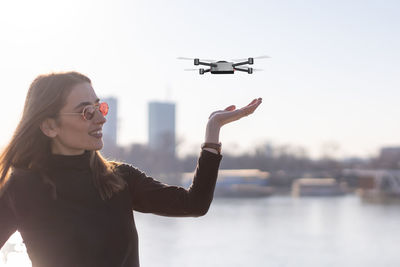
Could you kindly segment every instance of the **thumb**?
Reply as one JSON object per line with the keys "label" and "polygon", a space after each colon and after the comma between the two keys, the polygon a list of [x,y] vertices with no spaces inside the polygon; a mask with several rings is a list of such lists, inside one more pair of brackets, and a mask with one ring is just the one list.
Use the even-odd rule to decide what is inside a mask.
{"label": "thumb", "polygon": [[234,105],[230,105],[232,106],[227,106],[229,107],[225,108],[225,111],[232,111],[236,109],[236,106]]}

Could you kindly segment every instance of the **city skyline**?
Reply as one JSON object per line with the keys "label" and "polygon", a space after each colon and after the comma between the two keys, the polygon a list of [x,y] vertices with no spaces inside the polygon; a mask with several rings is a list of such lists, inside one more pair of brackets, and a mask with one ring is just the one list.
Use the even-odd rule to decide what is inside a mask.
{"label": "city skyline", "polygon": [[[0,59],[2,94],[7,99],[2,105],[7,112],[2,118],[2,130],[0,134],[0,148],[7,143],[20,118],[27,89],[34,78],[41,73],[76,70],[88,75],[97,94],[103,96],[113,95],[119,99],[120,129],[119,144],[145,143],[147,139],[146,104],[151,101],[172,101],[176,103],[176,130],[179,154],[194,153],[204,140],[205,127],[210,113],[233,104],[240,108],[259,96],[264,102],[252,116],[223,127],[221,133],[222,151],[235,153],[250,152],[257,146],[266,143],[304,147],[313,158],[328,152],[337,157],[368,157],[378,154],[381,147],[400,146],[400,109],[396,106],[400,95],[398,73],[400,69],[400,17],[400,3],[396,1],[346,1],[324,2],[313,0],[303,2],[253,1],[213,1],[189,2],[178,0],[165,3],[161,1],[74,1],[58,3],[46,0],[16,2],[8,1],[0,3]],[[255,61],[255,67],[265,70],[251,75],[244,73],[216,76],[182,71],[192,67],[189,62],[176,60],[180,56],[224,60],[268,55],[272,58]],[[209,19],[201,19],[206,13]]]}
{"label": "city skyline", "polygon": [[[147,103],[147,123],[148,127],[147,138],[147,142],[141,143],[137,143],[124,144],[128,146],[132,145],[142,144],[155,151],[165,151],[175,157],[177,148],[175,123],[176,119],[175,109],[176,103],[169,101],[151,101]],[[115,157],[119,147],[123,147],[125,145],[118,142],[119,129],[118,120],[118,99],[112,96],[101,98],[101,101],[107,102],[110,108],[107,117],[107,121],[103,128],[104,150],[108,153],[113,153]],[[377,154],[379,159],[386,159],[390,161],[397,158],[400,153],[400,146],[384,146],[379,148]],[[274,147],[270,142],[256,148],[262,149],[266,156],[276,156],[273,150],[279,151],[282,147]],[[286,153],[302,156],[307,156],[301,147],[287,147]],[[325,153],[321,156],[329,158],[333,156],[332,152],[336,149],[335,144],[326,144]],[[344,160],[356,160],[356,157],[350,157]]]}

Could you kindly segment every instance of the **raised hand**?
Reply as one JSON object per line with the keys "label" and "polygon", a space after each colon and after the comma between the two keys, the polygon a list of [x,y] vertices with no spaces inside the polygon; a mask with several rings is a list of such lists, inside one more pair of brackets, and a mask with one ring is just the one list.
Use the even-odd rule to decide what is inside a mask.
{"label": "raised hand", "polygon": [[252,100],[248,105],[236,110],[236,106],[234,105],[229,106],[223,110],[216,111],[212,113],[209,117],[209,122],[213,123],[216,126],[222,127],[224,125],[233,121],[239,120],[240,119],[253,113],[262,102],[262,98],[259,98]]}
{"label": "raised hand", "polygon": [[216,111],[210,114],[207,125],[205,138],[205,142],[210,143],[219,143],[219,136],[220,128],[224,125],[231,122],[238,120],[253,113],[262,102],[262,98],[257,98],[252,101],[246,106],[245,106],[237,110],[235,105],[229,106],[223,110]]}

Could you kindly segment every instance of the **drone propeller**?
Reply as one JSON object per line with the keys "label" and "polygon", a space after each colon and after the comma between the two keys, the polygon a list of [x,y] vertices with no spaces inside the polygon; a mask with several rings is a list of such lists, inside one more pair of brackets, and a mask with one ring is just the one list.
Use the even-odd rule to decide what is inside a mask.
{"label": "drone propeller", "polygon": [[272,58],[270,56],[264,55],[262,56],[254,57],[252,58],[257,59],[268,58]]}
{"label": "drone propeller", "polygon": [[[272,58],[266,55],[262,55],[264,56],[253,57],[251,58],[256,59],[270,58]],[[247,61],[248,59],[249,58],[245,58],[243,59],[233,59],[233,61],[240,61],[238,62],[243,61]]]}
{"label": "drone propeller", "polygon": [[200,69],[184,69],[184,71],[198,71]]}
{"label": "drone propeller", "polygon": [[[181,57],[177,57],[177,59],[184,60],[195,60],[195,58]],[[199,59],[200,61],[207,62],[215,62],[218,60],[206,59]]]}
{"label": "drone propeller", "polygon": [[177,59],[184,60],[194,60],[194,58],[181,57],[177,57]]}

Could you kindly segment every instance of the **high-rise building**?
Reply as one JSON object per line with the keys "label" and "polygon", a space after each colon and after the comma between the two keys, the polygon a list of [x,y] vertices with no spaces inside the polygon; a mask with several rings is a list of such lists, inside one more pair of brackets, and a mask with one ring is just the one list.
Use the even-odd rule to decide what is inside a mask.
{"label": "high-rise building", "polygon": [[102,98],[101,101],[107,102],[109,106],[109,111],[107,116],[106,117],[106,122],[103,126],[103,134],[104,146],[106,147],[113,148],[117,146],[117,127],[118,127],[117,123],[118,117],[117,119],[118,109],[118,100],[114,97],[109,97],[107,98]]}
{"label": "high-rise building", "polygon": [[175,138],[175,103],[161,102],[149,102],[148,107],[149,120],[148,123],[148,137],[149,147],[155,150],[162,151],[175,156],[175,147],[176,143]]}
{"label": "high-rise building", "polygon": [[387,160],[391,159],[396,158],[400,159],[400,147],[382,147],[380,151],[380,158],[384,160],[387,159]]}
{"label": "high-rise building", "polygon": [[379,158],[378,158],[381,164],[381,167],[388,168],[386,169],[391,169],[391,168],[395,169],[400,167],[400,147],[382,147],[380,153]]}

